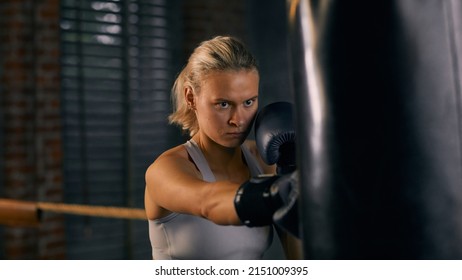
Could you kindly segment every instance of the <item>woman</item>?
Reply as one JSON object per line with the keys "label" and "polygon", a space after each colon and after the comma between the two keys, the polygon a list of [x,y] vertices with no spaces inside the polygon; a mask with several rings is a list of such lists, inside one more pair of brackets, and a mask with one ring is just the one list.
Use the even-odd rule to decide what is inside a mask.
{"label": "woman", "polygon": [[146,172],[146,183],[145,204],[154,259],[260,259],[272,240],[272,226],[250,228],[243,226],[236,213],[233,200],[239,186],[253,176],[275,172],[275,167],[265,165],[259,156],[254,142],[246,141],[258,108],[259,75],[255,59],[242,43],[232,37],[216,37],[200,44],[191,55],[186,66],[179,75],[172,89],[175,111],[169,116],[170,123],[180,125],[192,138],[186,143],[168,150],[158,157]]}

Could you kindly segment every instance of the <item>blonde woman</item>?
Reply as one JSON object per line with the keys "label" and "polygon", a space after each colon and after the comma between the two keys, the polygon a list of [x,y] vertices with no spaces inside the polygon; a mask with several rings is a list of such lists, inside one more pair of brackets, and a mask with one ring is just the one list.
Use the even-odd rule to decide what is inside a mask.
{"label": "blonde woman", "polygon": [[260,259],[271,244],[273,236],[272,225],[249,227],[243,225],[235,206],[236,193],[240,186],[251,178],[263,174],[274,174],[276,167],[266,165],[259,155],[254,141],[246,140],[258,110],[259,76],[256,60],[240,41],[231,37],[216,37],[200,44],[191,55],[187,64],[177,78],[172,90],[175,111],[169,116],[170,123],[178,125],[191,136],[190,141],[166,151],[156,159],[146,172],[145,208],[149,222],[149,231],[154,259]]}

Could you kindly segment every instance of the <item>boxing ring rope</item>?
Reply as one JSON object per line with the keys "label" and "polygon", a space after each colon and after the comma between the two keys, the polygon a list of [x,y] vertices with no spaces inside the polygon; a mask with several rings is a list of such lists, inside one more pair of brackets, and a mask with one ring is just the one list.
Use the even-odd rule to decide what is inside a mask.
{"label": "boxing ring rope", "polygon": [[123,207],[103,206],[84,205],[48,202],[34,202],[10,199],[6,199],[0,198],[0,225],[23,226],[36,226],[40,224],[42,212],[51,212],[63,214],[79,215],[109,218],[113,218],[139,220],[147,220],[146,214],[144,209]]}

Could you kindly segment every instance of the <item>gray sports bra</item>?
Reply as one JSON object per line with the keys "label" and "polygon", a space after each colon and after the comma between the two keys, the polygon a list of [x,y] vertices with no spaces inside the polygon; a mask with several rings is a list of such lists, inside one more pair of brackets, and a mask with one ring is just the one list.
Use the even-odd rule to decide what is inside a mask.
{"label": "gray sports bra", "polygon": [[[226,226],[218,225],[206,219],[192,215],[177,213],[172,213],[162,218],[154,220],[149,220],[149,234],[152,247],[152,251],[153,259],[182,259],[186,260],[201,259],[238,259],[242,260],[251,259],[261,259],[264,253],[271,244],[273,237],[272,226],[250,228],[245,226]],[[200,149],[194,141],[190,140],[184,144],[190,156],[201,173],[205,181],[211,182],[215,181],[215,177],[210,168],[203,154]],[[257,161],[245,145],[241,146],[246,161],[252,176],[256,176],[262,174],[262,170]]]}

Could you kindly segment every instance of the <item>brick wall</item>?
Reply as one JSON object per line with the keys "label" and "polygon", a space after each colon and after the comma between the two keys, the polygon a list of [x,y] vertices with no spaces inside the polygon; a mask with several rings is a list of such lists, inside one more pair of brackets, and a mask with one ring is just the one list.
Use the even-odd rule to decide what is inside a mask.
{"label": "brick wall", "polygon": [[[59,0],[17,0],[15,1],[1,1],[0,6],[0,75],[2,101],[1,106],[2,119],[3,150],[2,161],[3,173],[0,191],[2,197],[33,201],[62,201],[62,166],[60,110],[59,65]],[[41,224],[37,228],[15,227],[3,227],[3,237],[4,259],[61,259],[65,257],[64,228],[63,217],[54,214],[44,213]]]}

